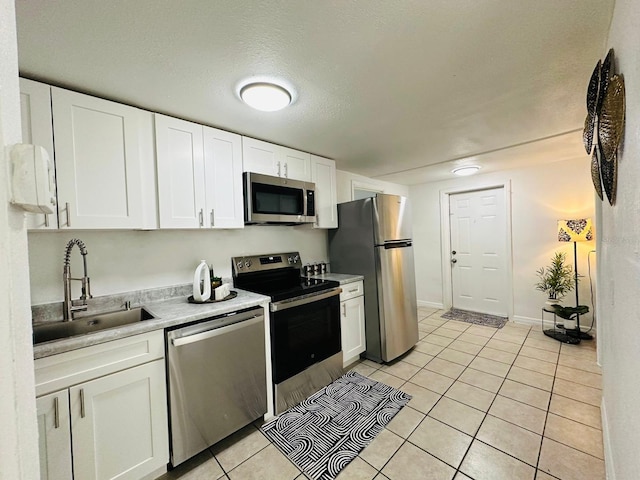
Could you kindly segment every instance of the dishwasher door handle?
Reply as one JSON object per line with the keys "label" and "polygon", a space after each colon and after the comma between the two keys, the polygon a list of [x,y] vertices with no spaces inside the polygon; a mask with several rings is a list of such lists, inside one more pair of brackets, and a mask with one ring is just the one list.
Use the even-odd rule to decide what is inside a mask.
{"label": "dishwasher door handle", "polygon": [[209,330],[184,337],[172,339],[172,344],[174,347],[178,347],[191,344],[200,341],[215,337],[246,327],[253,325],[262,321],[264,321],[264,314],[260,314],[249,318],[249,319],[221,327],[215,327]]}

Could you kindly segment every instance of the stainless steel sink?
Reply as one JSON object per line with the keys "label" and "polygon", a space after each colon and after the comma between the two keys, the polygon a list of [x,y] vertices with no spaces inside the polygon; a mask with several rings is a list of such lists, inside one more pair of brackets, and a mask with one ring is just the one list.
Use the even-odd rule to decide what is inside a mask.
{"label": "stainless steel sink", "polygon": [[53,322],[36,326],[33,329],[33,343],[35,344],[91,333],[134,323],[155,318],[155,316],[142,307],[126,310],[104,313],[77,318],[71,321]]}

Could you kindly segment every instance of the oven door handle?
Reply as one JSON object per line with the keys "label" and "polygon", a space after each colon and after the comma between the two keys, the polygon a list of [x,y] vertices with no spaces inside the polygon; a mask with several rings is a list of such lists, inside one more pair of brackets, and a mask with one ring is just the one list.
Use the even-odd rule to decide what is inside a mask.
{"label": "oven door handle", "polygon": [[341,288],[337,287],[328,291],[310,295],[303,298],[297,299],[286,300],[270,304],[270,312],[277,312],[311,303],[338,295],[342,292]]}

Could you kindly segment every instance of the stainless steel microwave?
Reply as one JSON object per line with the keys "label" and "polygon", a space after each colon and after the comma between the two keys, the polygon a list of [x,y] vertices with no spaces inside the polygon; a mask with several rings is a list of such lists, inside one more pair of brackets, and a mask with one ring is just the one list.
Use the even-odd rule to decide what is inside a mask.
{"label": "stainless steel microwave", "polygon": [[315,183],[294,180],[249,172],[244,172],[243,177],[245,224],[287,224],[291,225],[309,223],[316,222]]}

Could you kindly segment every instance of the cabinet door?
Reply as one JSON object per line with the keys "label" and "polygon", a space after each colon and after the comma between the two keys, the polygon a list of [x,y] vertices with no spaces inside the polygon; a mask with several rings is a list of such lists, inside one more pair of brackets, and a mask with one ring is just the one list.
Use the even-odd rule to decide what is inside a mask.
{"label": "cabinet door", "polygon": [[279,146],[251,138],[247,137],[242,137],[243,157],[243,171],[249,171],[267,175],[277,176],[281,176],[283,169],[282,161],[278,159],[279,155]]}
{"label": "cabinet door", "polygon": [[69,408],[69,393],[66,389],[36,399],[37,417],[39,440],[40,476],[41,480],[69,480],[73,479],[72,470],[71,439]]}
{"label": "cabinet door", "polygon": [[316,204],[316,220],[315,227],[320,228],[338,228],[337,213],[337,201],[336,170],[335,163],[333,160],[311,155],[311,180],[316,186],[315,198]]}
{"label": "cabinet door", "polygon": [[158,184],[159,216],[161,228],[195,228],[204,227],[205,208],[203,134],[203,127],[197,124],[162,115],[156,114],[155,119]]}
{"label": "cabinet door", "polygon": [[74,480],[139,479],[166,465],[169,455],[164,360],[157,360],[70,388],[73,446]]}
{"label": "cabinet door", "polygon": [[[20,78],[20,95],[22,138],[22,142],[39,145],[45,148],[52,162],[54,162],[53,135],[50,86],[42,83]],[[43,214],[27,213],[27,229],[58,229],[57,214]]]}
{"label": "cabinet door", "polygon": [[214,228],[244,228],[244,220],[242,178],[242,141],[239,135],[208,127],[204,127],[203,135],[204,141],[205,186],[206,212],[205,225]]}
{"label": "cabinet door", "polygon": [[143,224],[139,143],[140,123],[142,116],[151,114],[132,107],[61,89],[52,86],[53,124],[55,137],[59,224],[60,228],[88,229],[111,228],[141,228]]}
{"label": "cabinet door", "polygon": [[303,181],[311,181],[310,164],[310,154],[285,147],[280,147],[279,160],[281,162],[282,166],[281,176],[287,178]]}
{"label": "cabinet door", "polygon": [[341,329],[343,358],[344,366],[346,366],[354,361],[366,348],[364,313],[364,297],[360,296],[343,302],[341,302]]}

